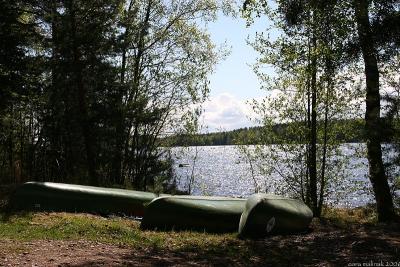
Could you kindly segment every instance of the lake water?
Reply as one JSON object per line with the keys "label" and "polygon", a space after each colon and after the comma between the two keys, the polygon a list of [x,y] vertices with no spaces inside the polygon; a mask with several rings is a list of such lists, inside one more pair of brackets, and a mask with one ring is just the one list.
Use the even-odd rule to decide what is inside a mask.
{"label": "lake water", "polygon": [[[240,197],[247,197],[255,192],[255,184],[252,177],[250,166],[244,159],[237,146],[205,146],[201,147],[190,147],[184,148],[180,147],[172,149],[172,156],[174,160],[174,172],[178,189],[183,190],[188,190],[188,180],[192,172],[194,158],[197,148],[197,157],[194,167],[194,182],[192,188],[192,195],[199,195],[229,196]],[[330,192],[326,201],[329,205],[340,207],[354,207],[361,206],[374,202],[370,183],[368,179],[368,168],[367,159],[360,155],[360,151],[365,153],[365,144],[345,144],[340,147],[343,154],[349,156],[351,160],[348,161],[344,167],[344,178],[329,189]],[[264,177],[258,170],[254,176],[262,191],[272,193],[276,193],[278,187],[281,183],[281,177],[276,173]]]}

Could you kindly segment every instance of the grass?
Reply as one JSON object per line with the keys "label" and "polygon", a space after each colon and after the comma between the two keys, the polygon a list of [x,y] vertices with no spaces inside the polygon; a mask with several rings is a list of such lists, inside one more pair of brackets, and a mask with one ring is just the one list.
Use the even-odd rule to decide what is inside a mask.
{"label": "grass", "polygon": [[0,236],[4,238],[16,239],[26,241],[38,239],[69,240],[79,239],[94,240],[105,242],[112,242],[114,241],[124,243],[133,242],[138,239],[136,232],[129,227],[128,222],[120,220],[105,220],[100,217],[96,217],[91,215],[79,214],[55,213],[18,213],[11,215],[4,215],[0,216]]}
{"label": "grass", "polygon": [[[322,220],[314,220],[312,224],[314,230],[311,234],[299,235],[277,236],[259,240],[244,240],[238,239],[236,234],[215,234],[187,231],[176,232],[148,231],[141,231],[139,222],[124,218],[116,217],[107,218],[88,214],[54,213],[0,213],[0,240],[14,240],[18,242],[27,242],[37,240],[83,240],[128,247],[134,250],[147,251],[152,255],[171,255],[191,258],[205,264],[250,265],[255,265],[266,262],[273,265],[281,264],[285,265],[295,261],[310,265],[327,261],[336,264],[349,262],[354,257],[361,258],[371,256],[368,247],[374,250],[378,241],[383,245],[376,252],[382,254],[385,259],[394,259],[399,256],[393,245],[385,240],[385,236],[393,230],[380,227],[376,222],[376,215],[372,208],[360,208],[358,209],[326,209]],[[361,251],[353,251],[353,244],[360,242],[366,247],[368,255]],[[365,227],[370,227],[366,231]]]}
{"label": "grass", "polygon": [[239,259],[244,262],[249,262],[252,255],[250,247],[245,245],[246,241],[239,240],[234,233],[230,234],[215,234],[187,231],[174,232],[174,231],[165,232],[159,231],[141,231],[139,222],[123,218],[108,218],[87,214],[49,213],[30,213],[0,214],[0,240],[5,239],[27,242],[37,240],[81,240],[97,242],[135,249],[149,251],[153,254],[158,253],[162,254],[167,251],[170,253],[183,253],[196,254],[197,259],[219,257],[235,259]]}
{"label": "grass", "polygon": [[349,209],[343,208],[330,208],[326,207],[323,211],[322,216],[322,220],[330,221],[332,223],[341,228],[345,228],[352,225],[356,224],[373,225],[377,225],[378,221],[377,218],[377,214],[374,206],[370,205],[368,206]]}
{"label": "grass", "polygon": [[[141,231],[140,222],[120,217],[104,217],[88,214],[58,213],[49,213],[45,212],[33,213],[26,212],[10,213],[1,208],[6,202],[3,193],[0,198],[0,255],[8,252],[17,254],[23,252],[24,248],[23,242],[34,242],[38,240],[85,241],[114,245],[132,250],[132,261],[137,260],[137,255],[144,255],[143,261],[152,260],[155,265],[164,263],[158,261],[159,257],[181,263],[188,259],[200,265],[238,265],[242,266],[263,265],[292,265],[296,263],[302,265],[345,265],[350,262],[376,258],[390,260],[400,260],[400,253],[397,248],[399,244],[396,240],[400,240],[399,225],[391,226],[378,224],[374,207],[369,207],[350,209],[324,208],[322,219],[314,219],[311,225],[313,231],[307,234],[280,236],[274,236],[258,240],[243,240],[238,238],[236,233],[226,234],[215,234],[187,231],[171,231],[167,232],[157,231]],[[11,240],[12,246],[2,247],[1,240]]]}
{"label": "grass", "polygon": [[62,240],[85,240],[136,247],[137,246],[143,247],[143,246],[162,249],[167,248],[179,249],[189,245],[199,248],[205,248],[210,244],[215,244],[236,240],[236,234],[223,234],[221,235],[188,231],[176,232],[144,231],[140,230],[140,222],[118,217],[108,218],[87,214],[53,213],[26,213],[6,214],[4,213],[0,215],[0,238],[14,239],[24,241],[29,241],[39,239]]}

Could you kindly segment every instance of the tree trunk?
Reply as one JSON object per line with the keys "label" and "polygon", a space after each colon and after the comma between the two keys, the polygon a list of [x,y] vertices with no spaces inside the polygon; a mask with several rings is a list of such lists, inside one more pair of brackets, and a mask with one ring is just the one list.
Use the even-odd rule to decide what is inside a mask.
{"label": "tree trunk", "polygon": [[123,143],[125,128],[124,123],[125,115],[123,111],[123,91],[125,87],[125,82],[126,60],[126,49],[124,46],[122,54],[122,60],[120,82],[120,91],[117,97],[117,116],[115,120],[116,125],[115,126],[115,149],[114,153],[112,170],[113,178],[114,182],[121,185],[123,184],[122,173],[123,148]]}
{"label": "tree trunk", "polygon": [[380,104],[379,81],[379,74],[377,62],[377,53],[375,47],[369,20],[368,0],[354,0],[354,6],[360,45],[362,51],[365,68],[366,86],[366,106],[365,119],[366,125],[367,151],[369,166],[369,175],[373,188],[375,196],[379,221],[384,222],[394,220],[395,214],[393,202],[383,164],[380,133]]}
{"label": "tree trunk", "polygon": [[[145,51],[145,38],[148,33],[148,25],[150,18],[153,1],[149,0],[147,4],[145,16],[141,24],[141,28],[138,32],[136,37],[138,41],[136,51],[133,62],[133,77],[131,92],[128,98],[127,104],[135,103],[135,118],[132,119],[128,125],[128,133],[133,127],[133,136],[127,136],[125,140],[128,141],[130,137],[133,139],[131,152],[133,156],[133,162],[128,163],[134,165],[130,168],[134,171],[131,178],[135,188],[145,190],[145,186],[147,178],[146,175],[141,175],[141,170],[146,163],[146,159],[140,157],[141,143],[143,138],[140,134],[139,130],[142,123],[140,117],[143,115],[145,106],[140,98],[140,84],[142,73],[142,62]],[[129,149],[129,143],[125,141],[125,152],[128,153]]]}
{"label": "tree trunk", "polygon": [[333,74],[331,61],[329,54],[326,60],[326,69],[327,81],[325,93],[326,93],[324,103],[325,107],[324,114],[324,118],[323,147],[321,169],[320,184],[319,201],[317,210],[317,214],[314,214],[315,217],[320,217],[322,212],[322,207],[324,203],[324,193],[326,182],[326,165],[327,157],[328,135],[328,127],[329,101],[330,91],[333,90],[333,83],[332,78]]}
{"label": "tree trunk", "polygon": [[89,184],[95,186],[99,184],[98,177],[96,169],[96,162],[94,148],[95,144],[93,132],[90,123],[88,111],[87,99],[87,91],[85,85],[84,87],[82,72],[83,72],[83,68],[81,60],[81,53],[79,49],[78,45],[76,41],[76,33],[77,31],[74,5],[72,0],[68,3],[70,4],[71,33],[73,56],[72,66],[74,74],[74,80],[77,92],[78,112],[80,116],[78,119],[80,124],[84,140],[86,152],[86,156],[87,166],[89,177]]}
{"label": "tree trunk", "polygon": [[[310,140],[311,132],[311,42],[309,37],[308,39],[308,52],[307,65],[308,63],[307,70],[307,110],[306,119],[307,133],[306,140],[308,141]],[[309,178],[310,172],[309,168],[310,164],[310,143],[309,141],[306,145],[306,166],[305,187],[305,200],[304,202],[309,206],[311,206],[310,191],[310,182]]]}
{"label": "tree trunk", "polygon": [[[14,157],[13,153],[14,149],[13,136],[13,122],[11,119],[10,129],[9,127],[8,145],[8,152],[9,170],[9,180],[10,184],[12,183],[16,183],[15,181],[14,162]],[[13,105],[11,105],[10,111],[11,109],[11,114],[13,114]]]}
{"label": "tree trunk", "polygon": [[[121,52],[122,59],[120,75],[120,88],[117,97],[117,117],[115,121],[115,147],[113,161],[112,171],[113,177],[114,182],[121,185],[124,184],[123,165],[122,163],[124,159],[123,150],[124,152],[124,134],[126,130],[125,119],[126,115],[124,111],[123,95],[126,94],[126,86],[125,81],[127,66],[127,50],[129,46],[130,29],[131,25],[126,25],[125,33],[123,34],[122,45],[122,54]],[[135,1],[131,0],[128,7],[127,12],[129,16]]]}
{"label": "tree trunk", "polygon": [[324,105],[324,114],[323,135],[321,172],[320,179],[320,183],[319,200],[317,212],[316,217],[320,217],[322,212],[322,208],[324,203],[324,194],[326,183],[326,165],[327,159],[328,137],[329,112],[330,108],[330,94],[334,89],[334,83],[333,81],[335,73],[334,68],[332,55],[333,51],[332,38],[333,38],[331,28],[331,20],[330,11],[333,7],[331,5],[327,5],[323,11],[324,16],[326,19],[324,22],[324,29],[325,33],[323,39],[324,44],[328,49],[327,53],[325,56],[325,78],[326,84],[325,88]]}
{"label": "tree trunk", "polygon": [[319,215],[318,214],[318,205],[317,182],[317,127],[317,66],[317,60],[315,55],[316,43],[316,38],[315,33],[313,33],[312,40],[312,45],[311,66],[311,121],[310,147],[309,165],[310,185],[310,193],[311,207],[315,216]]}

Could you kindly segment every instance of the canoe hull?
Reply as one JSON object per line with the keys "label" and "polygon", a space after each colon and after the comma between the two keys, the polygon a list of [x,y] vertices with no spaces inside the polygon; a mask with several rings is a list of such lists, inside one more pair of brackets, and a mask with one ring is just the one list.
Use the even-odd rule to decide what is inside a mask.
{"label": "canoe hull", "polygon": [[313,215],[312,211],[301,201],[274,195],[266,194],[254,194],[247,200],[245,209],[241,217],[239,225],[239,236],[244,237],[262,237],[273,234],[292,233],[302,232],[307,230],[312,219]]}
{"label": "canoe hull", "polygon": [[145,213],[141,225],[141,229],[160,230],[191,230],[211,232],[232,232],[237,231],[237,226],[240,220],[240,216],[244,209],[245,203],[244,199],[209,197],[177,196],[171,196],[167,197],[160,197],[153,200],[146,208]]}
{"label": "canoe hull", "polygon": [[84,212],[106,214],[123,214],[135,216],[143,216],[145,204],[157,197],[155,194],[146,192],[118,189],[86,186],[69,184],[43,182],[29,182],[20,186],[13,194],[10,201],[11,207],[16,210],[53,211],[80,212]]}

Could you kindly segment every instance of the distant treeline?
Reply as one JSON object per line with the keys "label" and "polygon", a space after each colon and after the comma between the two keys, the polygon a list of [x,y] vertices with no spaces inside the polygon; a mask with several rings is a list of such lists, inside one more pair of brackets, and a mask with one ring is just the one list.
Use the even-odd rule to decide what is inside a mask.
{"label": "distant treeline", "polygon": [[[163,139],[163,143],[166,145],[175,146],[207,146],[230,145],[249,145],[260,144],[261,135],[266,134],[268,130],[263,127],[257,126],[259,127],[242,128],[229,131],[216,132],[194,135],[188,135],[184,134],[171,136]],[[347,130],[337,135],[338,142],[347,143],[365,142],[365,136],[364,121],[360,119],[355,120],[341,120],[335,121],[333,126],[342,128]],[[293,124],[284,123],[282,124],[277,124],[272,127],[272,131],[277,134],[288,136],[288,141],[291,141],[290,134],[286,133],[289,126],[293,126]],[[393,134],[388,129],[388,127],[383,127],[386,121],[382,120],[382,133],[384,142]],[[352,134],[345,134],[344,132],[350,133]]]}

